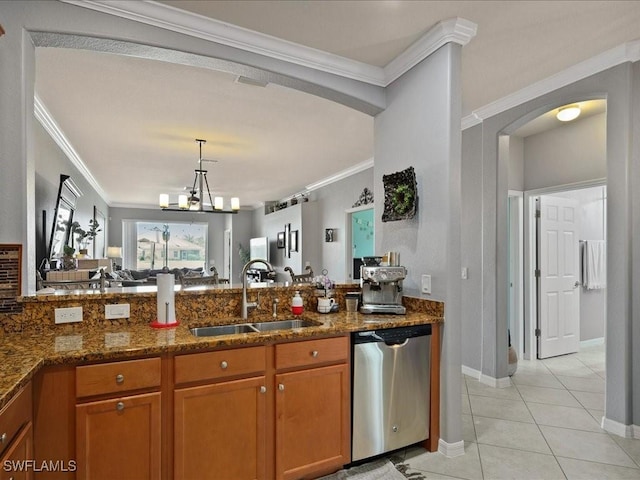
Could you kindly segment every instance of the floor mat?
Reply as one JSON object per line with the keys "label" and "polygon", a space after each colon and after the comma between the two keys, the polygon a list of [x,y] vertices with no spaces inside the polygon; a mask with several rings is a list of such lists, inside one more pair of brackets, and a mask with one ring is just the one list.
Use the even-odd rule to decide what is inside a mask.
{"label": "floor mat", "polygon": [[342,470],[330,475],[322,477],[318,480],[393,480],[406,480],[406,477],[396,469],[394,465],[387,459],[380,460],[354,467],[346,470]]}

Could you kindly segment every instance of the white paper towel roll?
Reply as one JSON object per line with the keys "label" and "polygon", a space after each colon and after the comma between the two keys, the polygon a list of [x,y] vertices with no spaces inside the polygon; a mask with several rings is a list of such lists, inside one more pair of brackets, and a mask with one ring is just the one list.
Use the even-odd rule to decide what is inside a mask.
{"label": "white paper towel roll", "polygon": [[163,324],[172,323],[176,323],[175,312],[175,291],[174,293],[175,278],[173,274],[157,274],[157,322]]}

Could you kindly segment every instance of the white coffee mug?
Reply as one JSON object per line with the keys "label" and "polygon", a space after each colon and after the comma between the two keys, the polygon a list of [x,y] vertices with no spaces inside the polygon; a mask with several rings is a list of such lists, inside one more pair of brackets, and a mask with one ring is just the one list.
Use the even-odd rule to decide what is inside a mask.
{"label": "white coffee mug", "polygon": [[335,302],[334,298],[318,298],[318,306],[317,308],[318,312],[323,313],[327,313],[331,311],[331,309],[335,303]]}

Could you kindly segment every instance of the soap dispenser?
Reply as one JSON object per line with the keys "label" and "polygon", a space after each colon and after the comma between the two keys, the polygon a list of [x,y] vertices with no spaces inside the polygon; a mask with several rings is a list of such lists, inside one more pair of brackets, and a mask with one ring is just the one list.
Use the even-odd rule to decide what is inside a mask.
{"label": "soap dispenser", "polygon": [[303,300],[300,295],[298,290],[297,292],[296,290],[294,297],[292,298],[291,309],[293,315],[300,315],[302,314],[304,309],[303,304]]}

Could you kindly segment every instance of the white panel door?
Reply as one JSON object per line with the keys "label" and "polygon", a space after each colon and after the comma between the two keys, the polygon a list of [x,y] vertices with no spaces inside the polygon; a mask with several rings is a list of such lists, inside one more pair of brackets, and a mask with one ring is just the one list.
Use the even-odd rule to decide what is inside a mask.
{"label": "white panel door", "polygon": [[540,332],[538,338],[538,358],[544,358],[577,352],[579,347],[580,314],[579,309],[579,246],[578,203],[574,200],[560,197],[540,196],[540,219],[538,233],[538,267],[540,271],[538,303],[538,323]]}

